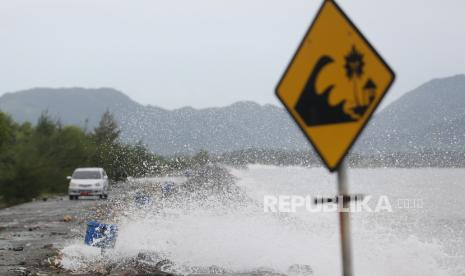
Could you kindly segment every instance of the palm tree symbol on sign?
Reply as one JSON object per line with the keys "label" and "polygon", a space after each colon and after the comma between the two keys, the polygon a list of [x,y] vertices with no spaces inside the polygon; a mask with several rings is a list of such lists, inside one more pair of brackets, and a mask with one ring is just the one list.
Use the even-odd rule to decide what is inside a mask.
{"label": "palm tree symbol on sign", "polygon": [[[295,110],[301,117],[307,126],[313,126],[338,123],[356,122],[363,117],[363,116],[376,99],[376,83],[370,78],[366,79],[363,87],[359,87],[364,75],[364,69],[365,63],[363,54],[358,51],[354,45],[345,58],[345,63],[344,67],[346,76],[352,83],[352,91],[353,97],[344,91],[344,99],[335,105],[330,105],[329,101],[329,97],[335,87],[335,84],[330,84],[320,92],[316,90],[316,82],[319,75],[326,66],[334,62],[334,59],[328,55],[322,55],[315,64],[304,88],[295,106]],[[350,106],[344,106],[349,102],[355,102]]]}
{"label": "palm tree symbol on sign", "polygon": [[345,62],[346,76],[352,81],[353,85],[353,90],[355,105],[352,109],[353,112],[359,116],[363,116],[368,108],[375,99],[375,95],[376,85],[372,79],[368,79],[365,84],[363,88],[364,93],[360,95],[358,88],[358,81],[364,73],[364,68],[365,64],[363,58],[363,54],[357,51],[356,47],[354,45],[351,50],[345,57]]}

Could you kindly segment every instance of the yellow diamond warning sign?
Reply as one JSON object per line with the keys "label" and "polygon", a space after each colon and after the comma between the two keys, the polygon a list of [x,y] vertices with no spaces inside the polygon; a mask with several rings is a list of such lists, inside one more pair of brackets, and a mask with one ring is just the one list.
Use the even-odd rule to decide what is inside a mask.
{"label": "yellow diamond warning sign", "polygon": [[336,170],[346,154],[359,135],[394,80],[394,73],[386,63],[334,1],[327,0],[323,4],[277,87],[276,94],[308,138],[327,166],[331,171]]}

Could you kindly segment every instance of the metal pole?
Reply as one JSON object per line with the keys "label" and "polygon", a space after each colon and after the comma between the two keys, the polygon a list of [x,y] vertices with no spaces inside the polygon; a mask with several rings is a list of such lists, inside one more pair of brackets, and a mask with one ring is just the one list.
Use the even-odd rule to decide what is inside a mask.
{"label": "metal pole", "polygon": [[[340,209],[339,214],[341,245],[343,275],[344,276],[352,276],[353,274],[351,250],[350,227],[349,212],[343,212]],[[342,200],[343,204],[343,209],[348,210],[350,203],[348,189],[347,166],[344,160],[340,166],[337,173],[338,189],[338,200]]]}

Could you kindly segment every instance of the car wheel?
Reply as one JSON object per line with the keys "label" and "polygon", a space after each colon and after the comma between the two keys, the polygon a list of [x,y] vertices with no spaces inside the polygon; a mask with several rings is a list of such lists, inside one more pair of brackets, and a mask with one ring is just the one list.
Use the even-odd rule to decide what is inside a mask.
{"label": "car wheel", "polygon": [[69,196],[69,200],[74,200],[74,196],[70,195]]}
{"label": "car wheel", "polygon": [[104,199],[108,199],[108,194],[104,194]]}
{"label": "car wheel", "polygon": [[77,200],[79,199],[79,196],[74,196],[74,199]]}

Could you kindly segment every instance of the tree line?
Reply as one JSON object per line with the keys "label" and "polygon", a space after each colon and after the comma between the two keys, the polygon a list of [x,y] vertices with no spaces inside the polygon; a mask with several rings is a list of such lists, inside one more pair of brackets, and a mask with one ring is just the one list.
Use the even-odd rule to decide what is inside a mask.
{"label": "tree line", "polygon": [[64,126],[58,121],[53,119],[45,113],[42,114],[35,125],[28,122],[20,124],[16,123],[7,114],[0,112],[0,206],[6,206],[28,201],[45,194],[58,194],[65,193],[68,187],[66,178],[76,167],[103,167],[112,181],[118,181],[124,179],[128,176],[137,177],[148,175],[158,175],[188,168],[195,162],[195,158],[182,157],[164,158],[152,153],[141,143],[133,145],[123,143],[120,139],[120,130],[111,113],[107,111],[102,115],[99,125],[90,132],[75,126]]}
{"label": "tree line", "polygon": [[[41,195],[66,193],[68,187],[66,178],[76,167],[103,167],[112,181],[120,181],[129,176],[135,177],[160,175],[176,172],[195,169],[210,163],[217,163],[233,166],[244,166],[252,163],[275,165],[322,166],[321,162],[314,152],[302,151],[250,149],[215,155],[210,155],[204,150],[193,156],[184,156],[162,157],[151,152],[140,142],[134,145],[123,143],[120,138],[120,130],[111,113],[107,111],[102,116],[98,126],[91,131],[75,126],[64,126],[43,112],[35,125],[28,122],[17,124],[7,114],[0,112],[0,207],[6,206],[28,201]],[[433,149],[419,151],[415,153],[390,153],[362,154],[352,153],[347,157],[350,167],[465,167],[465,154],[461,152],[439,152]]]}

